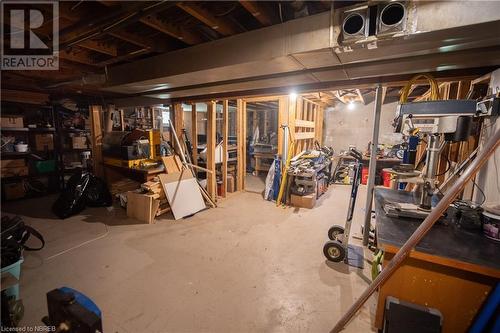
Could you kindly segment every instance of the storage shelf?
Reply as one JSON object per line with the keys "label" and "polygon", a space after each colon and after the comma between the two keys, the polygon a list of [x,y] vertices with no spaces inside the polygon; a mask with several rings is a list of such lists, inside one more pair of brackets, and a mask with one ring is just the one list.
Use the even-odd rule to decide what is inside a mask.
{"label": "storage shelf", "polygon": [[36,132],[55,132],[55,128],[51,127],[52,128],[29,128],[29,131]]}
{"label": "storage shelf", "polygon": [[64,132],[73,133],[90,132],[90,129],[68,129],[62,128],[64,129],[60,129]]}
{"label": "storage shelf", "polygon": [[29,151],[27,152],[1,152],[0,156],[5,157],[12,156],[10,157],[20,156],[24,156],[29,155],[33,152]]}
{"label": "storage shelf", "polygon": [[29,130],[29,128],[22,128],[6,127],[1,129],[2,132],[12,132],[10,131],[15,132],[13,131],[20,132],[28,132]]}

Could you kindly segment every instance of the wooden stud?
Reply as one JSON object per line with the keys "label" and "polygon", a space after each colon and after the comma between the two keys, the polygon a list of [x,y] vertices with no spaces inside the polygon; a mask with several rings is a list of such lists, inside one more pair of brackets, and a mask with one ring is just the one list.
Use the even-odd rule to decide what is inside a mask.
{"label": "wooden stud", "polygon": [[182,139],[182,131],[184,128],[183,111],[182,104],[180,103],[175,103],[174,106],[174,124],[177,136],[181,141]]}
{"label": "wooden stud", "polygon": [[245,157],[246,159],[245,150],[245,143],[246,139],[245,136],[245,132],[243,128],[244,106],[244,101],[241,99],[237,99],[236,122],[237,148],[237,177],[236,188],[238,192],[244,189],[245,165]]}
{"label": "wooden stud", "polygon": [[103,178],[104,174],[102,159],[102,139],[103,135],[102,131],[101,122],[102,107],[99,105],[90,105],[91,137],[92,151],[93,171],[96,176]]}
{"label": "wooden stud", "polygon": [[283,125],[288,124],[288,99],[284,96],[280,96],[278,102],[278,155],[282,156],[283,152],[282,150],[283,148],[283,142],[284,138],[283,135],[283,131],[280,127]]}
{"label": "wooden stud", "polygon": [[227,171],[228,149],[228,131],[229,111],[228,113],[229,107],[228,100],[223,100],[222,131],[222,135],[223,139],[222,152],[223,155],[221,172],[222,170],[222,196],[226,198],[227,186]]}
{"label": "wooden stud", "polygon": [[192,157],[193,161],[192,161],[194,165],[198,165],[198,153],[197,149],[198,145],[198,139],[197,132],[198,134],[197,123],[198,123],[196,107],[196,103],[192,103],[191,106],[192,106],[191,117],[191,142],[193,149]]}
{"label": "wooden stud", "polygon": [[211,198],[215,201],[217,196],[216,185],[215,162],[215,150],[217,142],[216,141],[216,105],[215,101],[210,101],[212,102],[207,103],[207,154],[206,158],[207,160],[207,169],[211,170],[214,172],[207,175],[207,191]]}

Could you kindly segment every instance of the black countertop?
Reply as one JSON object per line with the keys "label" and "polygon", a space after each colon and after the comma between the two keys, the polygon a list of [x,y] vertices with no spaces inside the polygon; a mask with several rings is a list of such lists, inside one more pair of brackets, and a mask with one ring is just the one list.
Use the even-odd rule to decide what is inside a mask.
{"label": "black countertop", "polygon": [[[483,236],[481,232],[472,232],[457,228],[454,224],[445,225],[443,224],[435,224],[416,247],[417,251],[428,254],[447,258],[486,267],[500,270],[500,243],[489,239]],[[388,217],[383,210],[383,205],[386,200],[395,202],[414,203],[413,196],[411,192],[393,190],[381,188],[375,188],[375,194],[376,228],[378,242],[382,245],[386,244],[400,248],[409,238],[423,221],[409,218],[398,218]]]}

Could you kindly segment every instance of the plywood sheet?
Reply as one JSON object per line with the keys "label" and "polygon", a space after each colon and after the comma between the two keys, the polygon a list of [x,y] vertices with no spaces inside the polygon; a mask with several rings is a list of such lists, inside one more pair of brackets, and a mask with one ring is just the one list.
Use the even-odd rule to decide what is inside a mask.
{"label": "plywood sheet", "polygon": [[165,192],[173,214],[176,220],[195,213],[206,208],[205,203],[202,197],[198,183],[187,171],[182,173],[172,174],[161,174],[158,176]]}
{"label": "plywood sheet", "polygon": [[171,156],[161,157],[166,172],[169,174],[172,173],[176,173],[180,172],[182,168],[182,164],[180,159],[178,155],[175,155]]}

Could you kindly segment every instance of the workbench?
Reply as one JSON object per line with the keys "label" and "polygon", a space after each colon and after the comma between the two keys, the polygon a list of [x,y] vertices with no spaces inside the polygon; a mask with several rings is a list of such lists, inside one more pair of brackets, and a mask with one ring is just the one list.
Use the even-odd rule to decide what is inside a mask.
{"label": "workbench", "polygon": [[[274,158],[277,154],[274,152],[255,152],[253,153],[253,157],[255,160],[255,165],[254,169],[255,171],[255,175],[258,176],[259,172],[263,172],[267,175],[268,172],[273,162]],[[268,161],[270,163],[264,163],[264,161]]]}
{"label": "workbench", "polygon": [[[488,239],[479,232],[472,232],[459,229],[454,225],[436,224],[416,247],[402,265],[381,287],[379,291],[375,324],[378,329],[382,329],[386,296],[392,296],[402,300],[439,310],[443,317],[443,333],[454,333],[465,332],[488,295],[500,278],[500,243]],[[413,203],[413,193],[381,188],[375,188],[376,235],[378,247],[384,251],[384,267],[423,221],[414,219],[388,217],[383,210],[385,200],[398,202]]]}

